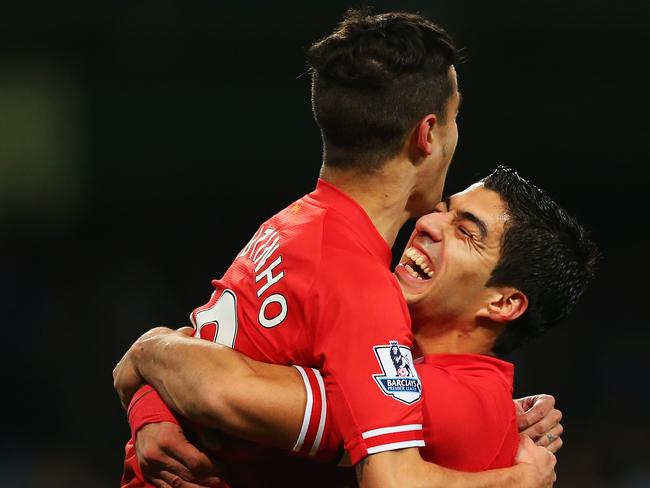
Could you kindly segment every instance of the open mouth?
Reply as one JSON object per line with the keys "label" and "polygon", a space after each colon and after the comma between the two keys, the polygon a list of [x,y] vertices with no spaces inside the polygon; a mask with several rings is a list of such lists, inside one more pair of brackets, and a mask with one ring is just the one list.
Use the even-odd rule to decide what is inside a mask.
{"label": "open mouth", "polygon": [[412,247],[408,247],[404,252],[403,260],[400,263],[404,268],[413,278],[421,280],[427,280],[432,278],[434,273],[430,268],[428,259],[416,249]]}

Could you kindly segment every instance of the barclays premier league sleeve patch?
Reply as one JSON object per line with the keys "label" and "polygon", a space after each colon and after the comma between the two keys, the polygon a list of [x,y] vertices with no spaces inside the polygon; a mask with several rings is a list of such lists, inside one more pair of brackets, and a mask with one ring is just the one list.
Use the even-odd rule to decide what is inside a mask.
{"label": "barclays premier league sleeve patch", "polygon": [[375,374],[373,377],[384,394],[409,405],[418,401],[421,397],[421,384],[413,363],[410,349],[408,347],[399,345],[397,341],[390,341],[389,345],[384,345],[374,346],[374,351],[382,370],[382,374]]}

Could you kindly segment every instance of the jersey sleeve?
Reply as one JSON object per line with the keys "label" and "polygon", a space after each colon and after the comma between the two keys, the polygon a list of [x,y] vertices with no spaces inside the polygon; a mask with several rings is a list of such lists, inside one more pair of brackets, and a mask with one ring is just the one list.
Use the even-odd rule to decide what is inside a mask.
{"label": "jersey sleeve", "polygon": [[295,455],[319,461],[339,461],[343,454],[342,441],[334,425],[328,402],[323,379],[319,370],[300,366],[293,366],[300,372],[305,388],[307,400],[300,433],[292,452]]}
{"label": "jersey sleeve", "polygon": [[421,384],[413,364],[411,352],[412,339],[409,314],[397,284],[389,272],[381,273],[371,267],[364,267],[362,262],[346,263],[335,268],[338,272],[334,281],[317,299],[319,334],[317,353],[323,356],[323,372],[330,409],[352,463],[356,464],[367,455],[390,450],[424,446],[422,427]]}

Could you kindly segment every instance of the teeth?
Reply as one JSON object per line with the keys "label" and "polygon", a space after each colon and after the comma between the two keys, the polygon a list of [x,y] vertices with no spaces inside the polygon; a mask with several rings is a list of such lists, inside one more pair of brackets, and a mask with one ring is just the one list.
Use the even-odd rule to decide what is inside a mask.
{"label": "teeth", "polygon": [[415,278],[417,278],[421,279],[421,278],[417,273],[409,264],[405,264],[404,266],[405,268],[409,273],[409,274]]}
{"label": "teeth", "polygon": [[[426,263],[426,258],[422,255],[415,249],[412,247],[410,247],[405,250],[404,254],[409,258],[417,265],[430,277],[432,277],[434,273],[428,266]],[[409,265],[409,272],[413,271],[412,275],[421,279],[416,272],[412,270]]]}

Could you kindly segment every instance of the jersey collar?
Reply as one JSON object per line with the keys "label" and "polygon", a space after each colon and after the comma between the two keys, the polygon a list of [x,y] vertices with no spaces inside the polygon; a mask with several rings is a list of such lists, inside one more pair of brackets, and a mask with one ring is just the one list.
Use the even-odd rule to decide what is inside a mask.
{"label": "jersey collar", "polygon": [[332,184],[320,178],[317,183],[316,189],[307,196],[318,203],[336,211],[346,218],[359,235],[361,244],[373,255],[385,263],[386,267],[390,268],[392,259],[392,253],[390,247],[374,225],[371,219],[365,211],[355,200],[340,189]]}

